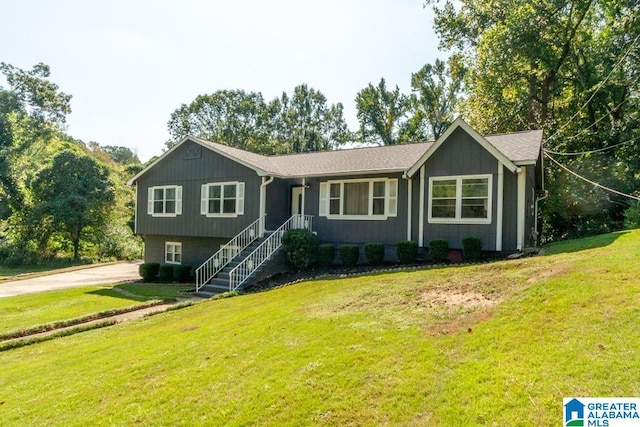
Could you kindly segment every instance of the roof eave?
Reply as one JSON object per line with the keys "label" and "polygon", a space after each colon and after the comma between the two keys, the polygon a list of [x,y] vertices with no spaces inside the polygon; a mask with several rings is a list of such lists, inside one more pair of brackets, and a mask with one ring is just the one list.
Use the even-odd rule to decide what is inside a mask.
{"label": "roof eave", "polygon": [[456,129],[461,128],[480,144],[484,148],[504,165],[508,169],[512,172],[515,172],[518,168],[516,165],[486,139],[476,131],[462,119],[458,117],[431,147],[429,147],[421,157],[408,169],[407,174],[408,177],[412,177],[419,169],[443,143],[446,139],[447,140]]}

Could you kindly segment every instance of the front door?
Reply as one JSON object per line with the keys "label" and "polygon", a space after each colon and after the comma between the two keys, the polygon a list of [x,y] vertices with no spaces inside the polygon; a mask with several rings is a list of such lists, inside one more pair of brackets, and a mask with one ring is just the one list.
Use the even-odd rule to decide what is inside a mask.
{"label": "front door", "polygon": [[303,193],[304,187],[292,187],[291,210],[291,215],[301,215],[303,212]]}

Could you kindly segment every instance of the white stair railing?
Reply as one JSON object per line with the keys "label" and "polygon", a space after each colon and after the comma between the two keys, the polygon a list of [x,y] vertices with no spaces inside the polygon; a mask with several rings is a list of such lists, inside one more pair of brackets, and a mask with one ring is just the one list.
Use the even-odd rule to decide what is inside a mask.
{"label": "white stair railing", "polygon": [[196,291],[198,291],[216,275],[234,258],[255,240],[260,236],[260,220],[259,218],[224,245],[213,255],[199,267],[195,270],[196,286]]}
{"label": "white stair railing", "polygon": [[290,218],[266,239],[250,254],[244,259],[234,268],[229,272],[229,291],[233,291],[243,284],[251,275],[257,269],[275,253],[282,246],[282,237],[287,230],[294,229],[303,229],[312,230],[312,221],[313,217],[309,215],[301,215],[297,214]]}

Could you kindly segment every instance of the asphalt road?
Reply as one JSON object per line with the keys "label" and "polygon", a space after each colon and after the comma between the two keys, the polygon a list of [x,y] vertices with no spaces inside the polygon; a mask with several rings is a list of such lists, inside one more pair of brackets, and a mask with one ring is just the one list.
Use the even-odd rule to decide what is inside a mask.
{"label": "asphalt road", "polygon": [[6,297],[52,290],[83,286],[89,285],[118,283],[132,280],[136,280],[140,278],[138,271],[141,261],[115,263],[105,266],[91,267],[75,271],[55,274],[22,280],[0,283],[0,297]]}

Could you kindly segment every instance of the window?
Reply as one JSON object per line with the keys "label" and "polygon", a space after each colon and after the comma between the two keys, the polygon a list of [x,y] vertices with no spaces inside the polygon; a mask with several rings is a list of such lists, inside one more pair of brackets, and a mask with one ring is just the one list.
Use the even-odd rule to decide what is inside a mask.
{"label": "window", "polygon": [[235,217],[244,213],[244,183],[240,182],[225,182],[221,183],[210,183],[202,185],[201,192],[201,214],[210,217]]}
{"label": "window", "polygon": [[472,176],[444,177],[430,177],[429,182],[429,205],[428,220],[432,223],[453,223],[486,224],[491,223],[491,175],[474,175]]}
{"label": "window", "polygon": [[381,220],[397,216],[397,179],[373,179],[371,180],[356,180],[334,181],[325,182],[320,184],[320,215],[334,219],[377,219]]}
{"label": "window", "polygon": [[148,188],[148,214],[157,217],[174,217],[182,214],[182,187],[173,185],[171,186],[157,186]]}
{"label": "window", "polygon": [[168,264],[181,264],[182,260],[182,244],[179,242],[165,242],[165,262]]}

